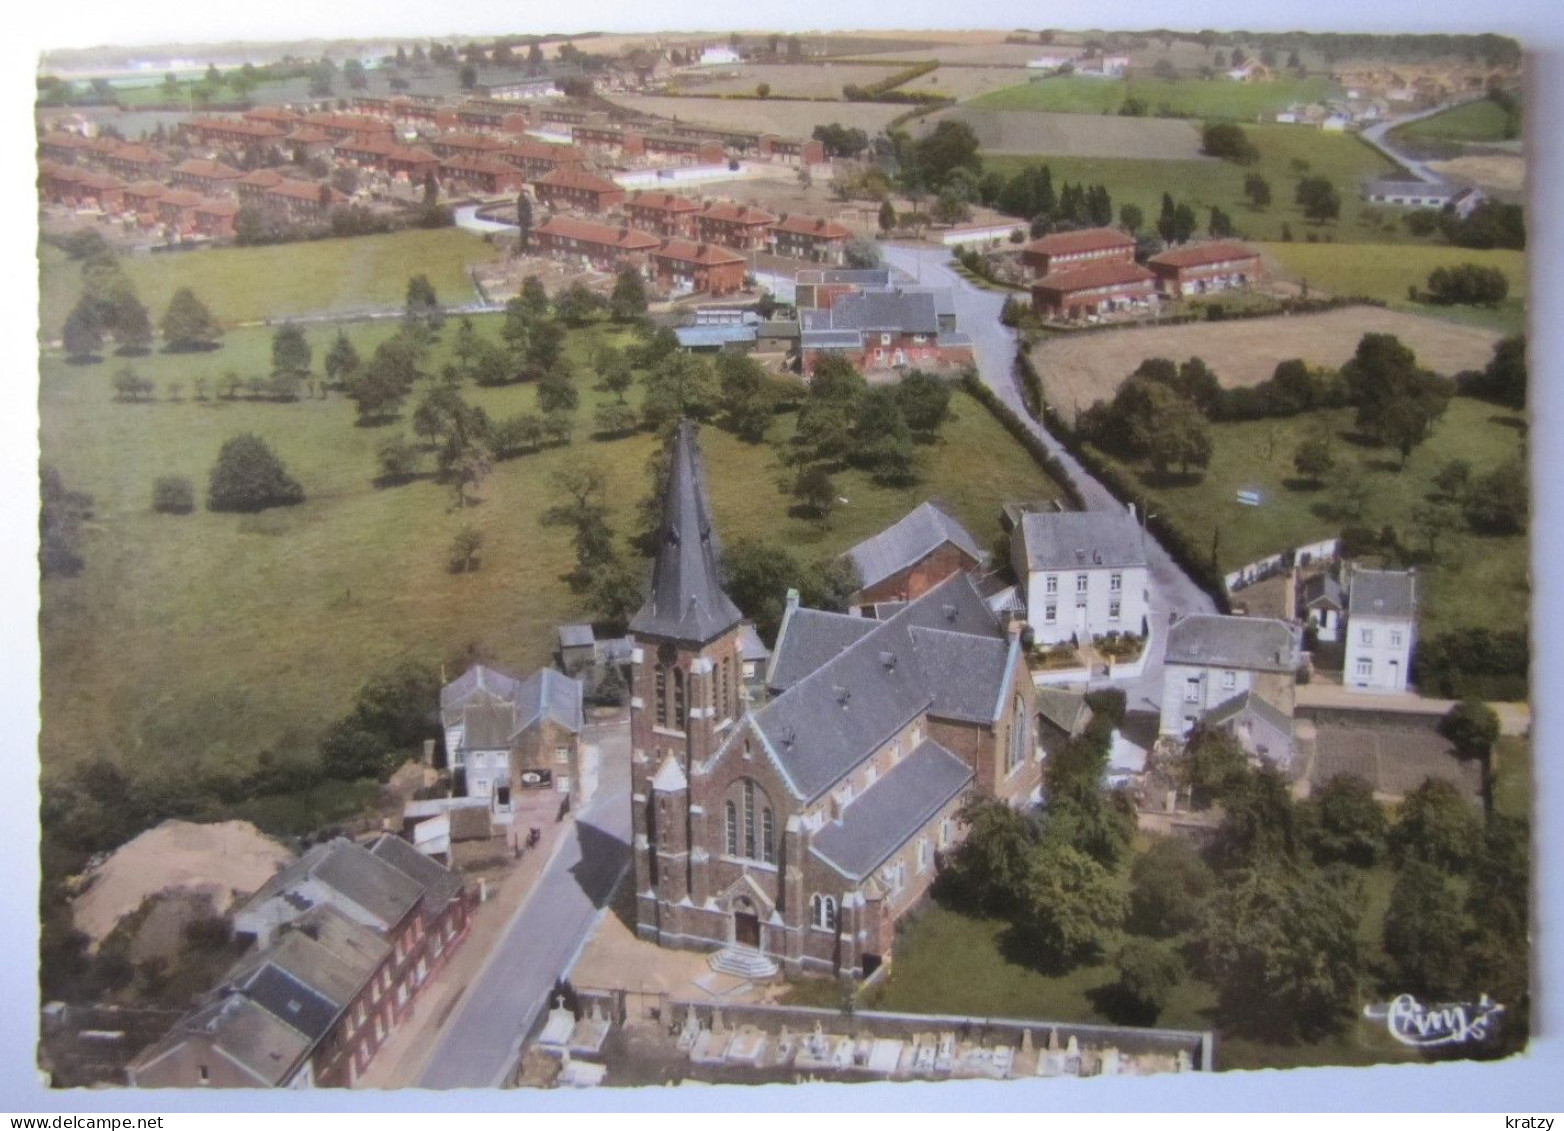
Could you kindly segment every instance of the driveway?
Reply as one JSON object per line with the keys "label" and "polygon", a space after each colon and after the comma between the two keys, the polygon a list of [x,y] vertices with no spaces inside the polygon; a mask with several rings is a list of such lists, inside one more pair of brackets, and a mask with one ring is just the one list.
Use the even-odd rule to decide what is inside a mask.
{"label": "driveway", "polygon": [[[880,244],[886,262],[907,277],[906,282],[951,288],[954,296],[958,328],[972,338],[979,376],[1059,460],[1079,489],[1087,510],[1120,510],[1123,506],[1102,484],[1090,476],[1071,454],[1027,412],[1014,376],[1015,336],[998,318],[1008,292],[991,291],[976,286],[950,268],[951,251],[924,245]],[[1154,538],[1147,536],[1146,547],[1151,581],[1150,614],[1163,627],[1176,615],[1216,612],[1213,600],[1171,558]],[[1164,632],[1156,633],[1153,648],[1140,678],[1124,685],[1131,709],[1160,710]]]}
{"label": "driveway", "polygon": [[598,794],[577,817],[574,836],[560,849],[514,917],[445,1030],[415,1086],[433,1089],[500,1087],[516,1062],[521,1044],[547,1002],[550,991],[575,958],[598,915],[607,904],[630,859],[629,732],[627,721],[605,726],[588,727],[583,739],[600,747],[602,761]]}

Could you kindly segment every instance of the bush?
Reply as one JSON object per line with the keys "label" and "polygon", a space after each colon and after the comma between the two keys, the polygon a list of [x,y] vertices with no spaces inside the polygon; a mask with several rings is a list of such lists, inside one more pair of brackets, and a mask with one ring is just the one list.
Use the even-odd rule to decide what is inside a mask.
{"label": "bush", "polygon": [[153,509],[159,513],[178,514],[187,514],[193,511],[195,499],[193,483],[187,477],[175,475],[160,476],[155,482],[153,493]]}
{"label": "bush", "polygon": [[1509,287],[1507,278],[1501,269],[1470,263],[1465,263],[1452,267],[1438,267],[1431,272],[1427,280],[1427,287],[1430,301],[1437,304],[1495,305],[1507,298]]}
{"label": "bush", "polygon": [[224,443],[210,477],[207,505],[212,511],[255,512],[277,506],[295,505],[303,502],[305,497],[302,486],[288,474],[285,467],[263,439],[252,433],[244,433],[234,437]]}

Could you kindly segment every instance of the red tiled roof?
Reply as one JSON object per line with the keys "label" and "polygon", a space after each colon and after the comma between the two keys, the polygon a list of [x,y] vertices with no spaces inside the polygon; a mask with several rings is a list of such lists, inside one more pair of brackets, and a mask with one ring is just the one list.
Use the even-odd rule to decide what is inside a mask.
{"label": "red tiled roof", "polygon": [[1164,251],[1148,260],[1151,264],[1184,268],[1200,266],[1218,262],[1257,258],[1259,253],[1252,248],[1240,242],[1227,240],[1192,244]]}
{"label": "red tiled roof", "polygon": [[531,139],[523,138],[512,141],[499,156],[503,158],[514,158],[518,160],[548,160],[563,164],[584,162],[585,156],[571,146]]}
{"label": "red tiled roof", "polygon": [[409,164],[438,164],[439,159],[429,151],[416,147],[393,145],[384,155],[388,161],[394,161]]}
{"label": "red tiled roof", "polygon": [[437,144],[457,148],[478,149],[486,152],[508,148],[509,143],[500,139],[481,135],[458,133],[448,133],[437,138]]}
{"label": "red tiled roof", "polygon": [[623,191],[620,187],[612,181],[574,166],[565,166],[552,170],[534,182],[540,186],[578,189],[601,193]]}
{"label": "red tiled roof", "polygon": [[392,139],[383,135],[377,136],[361,135],[339,141],[334,148],[334,152],[346,152],[358,154],[367,154],[384,157],[400,148]]}
{"label": "red tiled roof", "polygon": [[1149,270],[1132,262],[1104,262],[1075,267],[1066,270],[1052,272],[1034,284],[1034,289],[1046,289],[1065,293],[1102,287],[1152,281],[1156,278]]}
{"label": "red tiled roof", "polygon": [[710,266],[716,266],[737,263],[746,263],[744,257],[729,249],[714,244],[678,239],[668,239],[661,248],[653,253],[654,257],[670,259]]}
{"label": "red tiled roof", "polygon": [[1024,251],[1049,255],[1071,254],[1096,250],[1135,246],[1134,238],[1117,229],[1100,227],[1074,231],[1054,233],[1031,242],[1025,246]]}
{"label": "red tiled roof", "polygon": [[557,214],[533,229],[533,235],[550,235],[587,241],[624,250],[645,251],[657,248],[663,242],[659,237],[631,228],[593,222]]}
{"label": "red tiled roof", "polygon": [[170,159],[163,154],[144,145],[129,143],[117,147],[111,155],[114,159],[127,161],[142,164],[165,164]]}
{"label": "red tiled roof", "polygon": [[105,172],[90,170],[84,170],[74,175],[73,179],[87,188],[102,190],[107,189],[121,189],[125,188],[125,183],[121,178]]}
{"label": "red tiled roof", "polygon": [[188,190],[170,189],[160,197],[160,203],[172,205],[178,207],[193,207],[204,202],[205,198],[200,194]]}
{"label": "red tiled roof", "polygon": [[303,120],[305,124],[328,129],[344,129],[369,133],[380,133],[391,132],[390,124],[380,119],[364,115],[345,114],[330,112],[317,112],[306,115]]}
{"label": "red tiled roof", "polygon": [[237,214],[241,206],[235,201],[219,198],[208,198],[196,207],[196,212],[200,214],[213,215],[224,215],[233,216]]}
{"label": "red tiled roof", "polygon": [[208,178],[239,179],[244,176],[240,171],[220,162],[196,158],[181,161],[172,171],[176,173]]}
{"label": "red tiled roof", "polygon": [[691,212],[702,211],[700,203],[688,197],[668,192],[655,192],[637,191],[626,202],[626,208],[640,208],[672,213],[677,212]]}
{"label": "red tiled roof", "polygon": [[747,225],[768,226],[775,224],[777,220],[776,216],[757,208],[720,201],[708,203],[702,210],[702,216],[721,221]]}
{"label": "red tiled roof", "polygon": [[332,141],[332,135],[319,127],[307,124],[298,126],[285,136],[284,141],[295,144],[317,144]]}
{"label": "red tiled roof", "polygon": [[445,170],[513,177],[519,175],[519,171],[512,165],[483,158],[462,156],[440,160],[440,167]]}
{"label": "red tiled roof", "polygon": [[329,204],[345,203],[349,198],[340,192],[320,183],[297,180],[283,179],[281,182],[267,190],[268,195],[281,196],[320,202],[322,187],[326,188]]}
{"label": "red tiled roof", "polygon": [[843,239],[852,235],[845,226],[831,220],[799,214],[792,214],[783,216],[774,226],[774,230],[824,239]]}
{"label": "red tiled roof", "polygon": [[69,149],[93,149],[92,140],[74,133],[64,131],[45,133],[40,139],[40,144]]}
{"label": "red tiled roof", "polygon": [[285,131],[277,126],[268,122],[251,120],[209,117],[199,117],[191,120],[187,125],[199,131],[222,131],[245,135],[255,138],[277,139],[284,136]]}
{"label": "red tiled roof", "polygon": [[281,174],[270,168],[261,168],[252,171],[241,178],[240,183],[245,185],[267,189],[273,187],[286,179]]}
{"label": "red tiled roof", "polygon": [[256,122],[267,122],[281,124],[293,124],[302,121],[302,116],[292,111],[279,107],[261,107],[244,112],[244,118]]}

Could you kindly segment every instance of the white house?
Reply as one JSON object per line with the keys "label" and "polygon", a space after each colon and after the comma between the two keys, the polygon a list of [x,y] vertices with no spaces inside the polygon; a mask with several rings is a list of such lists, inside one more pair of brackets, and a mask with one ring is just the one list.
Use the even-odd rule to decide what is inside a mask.
{"label": "white house", "polygon": [[[571,792],[572,771],[586,776],[589,767],[577,767],[569,747],[561,747],[556,758],[549,760],[549,751],[537,751],[540,722],[550,722],[577,736],[582,727],[583,684],[550,668],[541,669],[524,681],[483,665],[475,666],[441,690],[441,713],[450,770],[460,771],[463,796],[489,799],[492,813],[504,823],[515,813],[513,767],[524,791],[540,776],[524,773],[540,758],[550,762],[549,776],[558,792]],[[583,783],[577,793],[590,792]],[[517,759],[524,752],[533,757]]]}
{"label": "white house", "polygon": [[1306,624],[1314,629],[1318,640],[1328,642],[1336,642],[1340,637],[1345,608],[1345,588],[1326,571],[1308,577],[1301,586],[1300,607]]}
{"label": "white house", "polygon": [[1012,563],[1026,600],[1026,614],[1037,642],[1047,644],[1088,639],[1116,631],[1140,635],[1146,631],[1149,611],[1149,583],[1144,533],[1128,510],[1107,512],[1024,513],[1012,535]]}
{"label": "white house", "polygon": [[741,63],[742,59],[737,52],[726,46],[711,46],[705,48],[702,52],[697,65],[702,66],[733,65]]}
{"label": "white house", "polygon": [[1292,624],[1272,618],[1195,614],[1180,619],[1169,630],[1165,653],[1160,734],[1183,738],[1196,723],[1241,697],[1256,695],[1288,717],[1292,714],[1295,697],[1295,679],[1300,660],[1300,642]]}
{"label": "white house", "polygon": [[1348,599],[1343,683],[1347,689],[1382,694],[1406,692],[1411,660],[1416,637],[1417,579],[1414,571],[1381,571],[1354,567],[1348,577]]}

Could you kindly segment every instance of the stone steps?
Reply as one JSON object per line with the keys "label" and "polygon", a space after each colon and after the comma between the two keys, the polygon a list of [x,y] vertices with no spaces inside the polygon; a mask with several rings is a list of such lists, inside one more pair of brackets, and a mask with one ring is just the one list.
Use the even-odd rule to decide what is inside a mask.
{"label": "stone steps", "polygon": [[780,972],[777,964],[755,949],[744,947],[730,947],[714,953],[708,958],[708,963],[714,971],[739,977],[754,981],[774,978]]}

